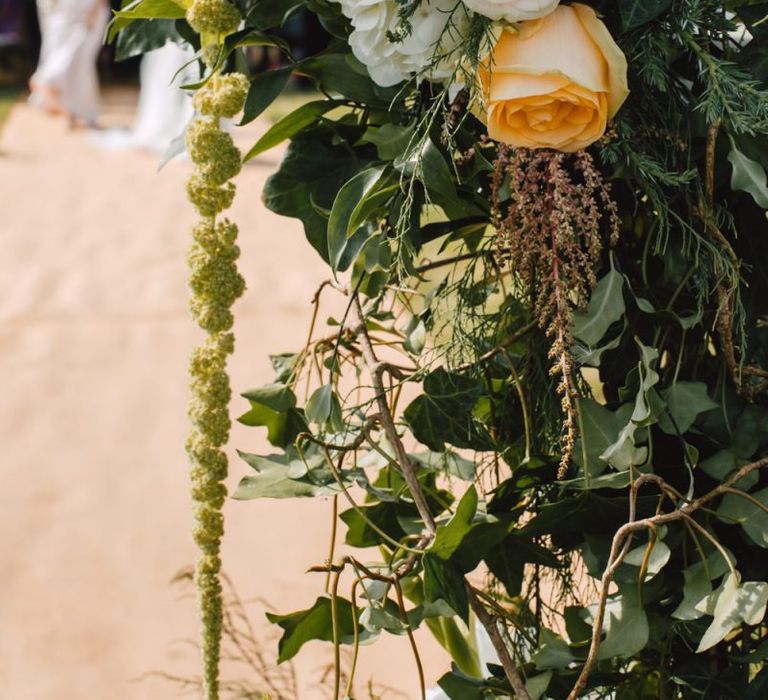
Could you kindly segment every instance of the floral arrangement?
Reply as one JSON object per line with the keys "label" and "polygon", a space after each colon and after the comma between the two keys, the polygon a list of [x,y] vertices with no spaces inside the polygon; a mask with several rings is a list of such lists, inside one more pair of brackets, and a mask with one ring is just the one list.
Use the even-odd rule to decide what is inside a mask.
{"label": "floral arrangement", "polygon": [[[242,393],[247,409],[238,420],[266,431],[275,454],[240,454],[253,471],[243,476],[234,498],[328,498],[334,515],[329,557],[318,553],[318,598],[304,609],[268,618],[282,630],[278,661],[288,661],[313,639],[333,644],[332,698],[365,697],[356,670],[361,646],[384,634],[400,635],[413,651],[423,698],[427,690],[414,630],[425,625],[453,659],[438,684],[448,698],[761,698],[768,687],[768,557],[768,231],[768,4],[743,0],[236,0],[134,0],[115,15],[118,52],[128,56],[180,37],[199,50],[201,81],[192,87],[199,116],[187,132],[188,149],[197,169],[188,192],[202,215],[191,256],[193,312],[211,339],[193,358],[192,461],[202,555],[197,577],[202,605],[206,697],[216,699],[221,607],[218,550],[230,391],[223,364],[232,347],[230,306],[244,288],[235,268],[234,225],[214,217],[231,202],[239,159],[217,120],[242,112],[242,125],[257,118],[297,74],[313,81],[321,95],[274,124],[243,157],[247,161],[288,140],[283,160],[261,195],[267,208],[302,221],[307,240],[329,266],[329,279],[317,292],[306,346],[271,356],[274,382]],[[322,53],[295,61],[278,28],[298,11],[315,13],[332,38]],[[284,50],[288,65],[245,77],[238,53],[254,43]],[[321,333],[316,319],[326,294],[343,295],[347,312]],[[491,641],[495,659],[481,658],[477,634]]]}

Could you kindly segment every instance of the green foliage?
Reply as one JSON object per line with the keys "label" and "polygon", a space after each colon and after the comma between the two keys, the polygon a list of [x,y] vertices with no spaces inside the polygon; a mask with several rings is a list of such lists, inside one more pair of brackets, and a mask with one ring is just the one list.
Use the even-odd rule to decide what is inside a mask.
{"label": "green foliage", "polygon": [[[618,213],[618,239],[611,247],[608,212],[597,203],[600,245],[581,274],[595,276],[585,293],[563,290],[576,312],[563,342],[573,387],[557,394],[551,329],[531,321],[543,280],[529,287],[491,226],[511,203],[515,183],[494,165],[500,155],[474,111],[440,84],[418,79],[385,90],[374,83],[346,45],[349,24],[336,2],[241,2],[246,26],[226,45],[218,63],[250,41],[269,42],[289,13],[302,8],[316,13],[336,39],[324,53],[253,77],[242,123],[257,119],[296,73],[311,79],[325,99],[314,100],[278,121],[250,148],[249,159],[289,141],[262,195],[268,209],[302,221],[306,238],[326,263],[331,282],[319,290],[315,318],[322,318],[323,297],[340,288],[346,313],[321,331],[317,319],[303,349],[273,357],[274,383],[242,395],[251,405],[240,422],[265,430],[278,455],[240,455],[254,469],[239,484],[237,499],[323,497],[346,503],[330,562],[318,567],[342,587],[305,610],[269,618],[283,629],[280,660],[291,658],[310,639],[355,644],[383,633],[403,635],[424,624],[458,664],[439,680],[451,699],[509,697],[513,692],[509,673],[493,663],[482,669],[473,636],[479,609],[496,618],[529,698],[758,698],[767,694],[768,485],[764,463],[768,446],[768,174],[768,3],[710,0],[591,0],[628,58],[631,94],[605,138],[589,149]],[[140,51],[158,40],[146,13],[172,10],[139,4],[118,19],[135,33],[122,41]],[[573,396],[575,444],[565,479],[558,480],[565,396]],[[473,18],[459,71],[477,66],[490,23]],[[416,3],[402,3],[400,31],[406,29]],[[578,679],[592,646],[595,663],[580,686]],[[740,40],[741,23],[751,31],[751,42]],[[616,585],[601,592],[603,575]]]}

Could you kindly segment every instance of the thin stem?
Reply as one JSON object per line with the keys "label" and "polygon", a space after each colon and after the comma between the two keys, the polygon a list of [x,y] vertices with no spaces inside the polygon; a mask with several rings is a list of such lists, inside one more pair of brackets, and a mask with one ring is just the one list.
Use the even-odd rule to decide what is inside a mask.
{"label": "thin stem", "polygon": [[408,619],[403,596],[401,585],[398,577],[394,577],[394,586],[397,598],[402,622],[405,626],[416,664],[420,687],[420,694],[421,700],[426,700],[426,686],[424,672],[422,663],[418,649],[409,620]]}
{"label": "thin stem", "polygon": [[353,698],[353,686],[359,653],[360,642],[359,635],[358,607],[357,604],[357,588],[360,583],[360,579],[358,577],[354,582],[351,589],[352,620],[353,626],[353,655],[345,691],[345,697],[349,698]]}
{"label": "thin stem", "polygon": [[518,700],[531,700],[521,676],[511,656],[506,643],[499,629],[496,618],[489,613],[479,599],[476,591],[467,581],[465,585],[470,606],[480,623],[486,631],[508,679]]}
{"label": "thin stem", "polygon": [[[332,502],[332,521],[330,543],[328,561],[330,565],[332,563],[335,555],[335,550],[337,535],[338,507],[338,495],[334,495]],[[326,578],[325,587],[326,594],[329,592],[330,582],[330,569]]]}
{"label": "thin stem", "polygon": [[334,651],[334,681],[333,700],[339,700],[341,673],[340,646],[340,635],[338,617],[338,586],[343,567],[334,573],[331,595],[331,605],[332,631]]}
{"label": "thin stem", "polygon": [[420,516],[431,535],[436,531],[435,521],[413,467],[395,426],[393,417],[390,411],[382,378],[385,371],[392,371],[389,366],[379,361],[368,334],[361,305],[357,293],[352,294],[351,314],[353,318],[354,330],[359,339],[371,376],[381,420],[386,435],[395,452],[403,477],[407,485]]}

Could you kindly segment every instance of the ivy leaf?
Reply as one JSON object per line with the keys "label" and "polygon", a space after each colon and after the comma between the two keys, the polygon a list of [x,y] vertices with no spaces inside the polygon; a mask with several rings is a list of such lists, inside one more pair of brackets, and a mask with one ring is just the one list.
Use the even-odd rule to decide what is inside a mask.
{"label": "ivy leaf", "polygon": [[261,29],[268,29],[282,25],[285,20],[293,13],[305,3],[294,0],[259,0],[248,13],[247,18],[247,24],[252,24]]}
{"label": "ivy leaf", "polygon": [[654,19],[671,6],[673,0],[619,0],[618,5],[623,25],[625,29],[633,29],[649,22]]}
{"label": "ivy leaf", "polygon": [[378,546],[381,542],[381,535],[371,527],[371,522],[398,542],[406,534],[400,525],[398,518],[398,505],[391,503],[380,503],[370,506],[362,506],[357,509],[349,509],[340,514],[340,518],[347,526],[347,531],[344,542],[350,546],[362,548]]}
{"label": "ivy leaf", "polygon": [[606,607],[604,628],[606,636],[600,648],[599,659],[607,659],[615,657],[629,657],[638,654],[648,643],[650,631],[646,614],[641,604],[637,591],[635,587],[627,587],[618,595],[609,598]]}
{"label": "ivy leaf", "polygon": [[609,464],[600,457],[608,448],[616,442],[623,428],[628,422],[632,409],[632,404],[625,404],[614,412],[602,405],[591,399],[582,399],[579,403],[582,432],[576,443],[573,455],[574,462],[585,471],[584,456],[586,452],[590,476],[597,476],[604,472]]}
{"label": "ivy leaf", "polygon": [[275,411],[285,411],[296,406],[296,398],[294,393],[286,384],[280,383],[271,383],[258,388],[247,391],[241,394],[242,397],[247,399],[253,403],[261,404]]}
{"label": "ivy leaf", "polygon": [[678,381],[667,389],[660,392],[674,421],[664,411],[659,417],[658,424],[661,430],[671,435],[683,434],[688,431],[699,414],[709,411],[719,406],[709,398],[707,385],[702,382],[696,382]]}
{"label": "ivy leaf", "polygon": [[546,692],[548,688],[554,672],[550,670],[535,676],[531,676],[526,679],[525,686],[527,692],[531,700],[541,700]]}
{"label": "ivy leaf", "polygon": [[469,618],[468,601],[465,580],[462,572],[457,565],[443,559],[429,551],[424,554],[422,561],[424,569],[424,593],[428,601],[434,602],[438,600],[443,600],[459,615],[464,622],[468,624]]}
{"label": "ivy leaf", "polygon": [[[687,621],[696,620],[705,614],[702,604],[712,592],[712,586],[711,581],[719,578],[729,570],[729,566],[719,550],[714,550],[705,560],[701,560],[687,567],[683,571],[685,583],[683,589],[683,598],[681,602],[672,614],[673,618]],[[735,559],[731,553],[726,550],[731,563],[735,565]]]}
{"label": "ivy leaf", "polygon": [[311,423],[322,426],[326,426],[330,429],[339,432],[343,430],[342,416],[341,406],[338,398],[331,384],[326,384],[317,389],[308,400],[305,409],[306,418]]}
{"label": "ivy leaf", "polygon": [[742,624],[755,625],[761,622],[765,614],[766,606],[768,602],[768,582],[756,581],[739,584],[739,578],[730,572],[719,589],[711,595],[714,600],[713,621],[705,632],[696,651],[700,653],[714,646],[721,641],[734,629]]}
{"label": "ivy leaf", "polygon": [[464,674],[454,662],[451,672],[444,674],[438,681],[438,685],[442,693],[434,695],[434,700],[442,700],[446,698],[453,700],[486,700],[490,697],[509,696],[509,685],[495,678],[482,679]]}
{"label": "ivy leaf", "polygon": [[[305,643],[314,640],[333,641],[333,633],[332,600],[328,597],[319,597],[311,608],[284,615],[267,613],[268,620],[284,630],[278,646],[279,652],[278,663],[282,663],[294,657]],[[338,596],[336,602],[336,616],[341,643],[350,644],[353,640],[354,633],[353,618],[353,608],[350,602]],[[372,638],[372,634],[364,630],[360,630],[361,641]]]}
{"label": "ivy leaf", "polygon": [[597,284],[590,299],[587,311],[583,313],[575,313],[574,318],[574,336],[592,348],[604,337],[611,325],[622,318],[626,310],[623,295],[624,278],[616,269],[611,269]]}
{"label": "ivy leaf", "polygon": [[[737,457],[732,451],[727,449],[716,453],[709,458],[703,461],[699,466],[700,469],[717,481],[722,482],[737,468]],[[759,479],[758,471],[754,471],[741,478],[735,485],[735,487],[747,490],[753,487]]]}
{"label": "ivy leaf", "polygon": [[732,149],[727,157],[733,168],[731,182],[732,190],[748,192],[762,209],[768,209],[768,177],[765,170],[761,164],[751,159],[741,152],[732,141]]}
{"label": "ivy leaf", "polygon": [[390,123],[386,123],[379,127],[372,127],[367,130],[365,134],[365,140],[376,145],[379,158],[388,161],[393,161],[406,151],[414,136],[414,126],[399,126]]}
{"label": "ivy leaf", "polygon": [[[768,512],[746,499],[735,494],[726,494],[717,512],[718,517],[725,523],[739,523],[751,540],[761,547],[768,548]],[[768,508],[768,488],[749,495]]]}
{"label": "ivy leaf", "polygon": [[474,486],[470,486],[461,499],[451,519],[444,525],[439,525],[434,539],[428,550],[435,556],[447,560],[456,552],[464,538],[472,527],[472,521],[477,511],[478,501],[478,495]]}
{"label": "ivy leaf", "polygon": [[239,423],[253,427],[266,427],[268,432],[268,439],[271,444],[277,447],[286,447],[294,442],[298,434],[307,430],[307,423],[301,411],[295,408],[296,398],[290,388],[280,383],[275,383],[243,393],[243,397],[249,400],[251,406],[250,410],[238,418]]}
{"label": "ivy leaf", "polygon": [[647,457],[646,449],[636,447],[636,433],[638,428],[654,422],[654,396],[657,400],[659,395],[654,393],[654,388],[660,378],[655,368],[658,357],[658,350],[639,343],[641,359],[635,371],[639,379],[639,386],[635,398],[634,407],[629,420],[620,433],[618,439],[604,451],[600,458],[606,461],[618,470],[622,471],[643,463]]}
{"label": "ivy leaf", "polygon": [[442,367],[427,375],[424,381],[424,394],[416,398],[404,411],[404,416],[417,440],[434,451],[443,451],[446,442],[458,448],[487,449],[491,448],[491,442],[472,414],[472,410],[484,391],[482,383],[478,380],[458,374],[446,372]]}
{"label": "ivy leaf", "polygon": [[[261,498],[283,499],[288,498],[326,496],[337,494],[340,490],[332,475],[318,468],[308,471],[307,466],[295,450],[286,453],[263,456],[238,451],[239,456],[256,471],[256,475],[245,476],[240,482],[233,496],[237,500],[249,500]],[[306,459],[311,460],[311,456],[305,455]]]}
{"label": "ivy leaf", "polygon": [[576,660],[568,643],[561,637],[545,627],[542,627],[539,639],[539,645],[532,658],[532,660],[538,670],[555,669],[562,670],[567,668],[570,664]]}
{"label": "ivy leaf", "polygon": [[[647,567],[645,574],[645,581],[649,580],[659,573],[663,567],[667,564],[671,556],[671,551],[668,545],[661,540],[653,542],[650,555],[648,556]],[[647,554],[648,545],[644,544],[630,551],[626,556],[623,563],[624,564],[640,568],[642,566]],[[633,573],[633,578],[638,578]]]}

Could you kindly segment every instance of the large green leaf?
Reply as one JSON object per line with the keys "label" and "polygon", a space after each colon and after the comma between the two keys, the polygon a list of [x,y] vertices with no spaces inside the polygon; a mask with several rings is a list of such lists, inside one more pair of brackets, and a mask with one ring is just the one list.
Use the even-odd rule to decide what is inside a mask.
{"label": "large green leaf", "polygon": [[475,379],[447,371],[440,367],[424,379],[424,394],[416,398],[404,411],[404,416],[417,439],[432,450],[441,452],[447,443],[459,448],[487,449],[491,448],[491,442],[472,414],[473,408],[484,391],[482,383]]}
{"label": "large green leaf", "polygon": [[[333,641],[332,602],[330,597],[319,597],[311,608],[284,615],[267,613],[268,620],[285,630],[279,642],[278,663],[282,663],[294,657],[305,643],[314,640]],[[336,613],[340,642],[347,644],[352,643],[354,633],[353,616],[353,608],[350,602],[338,596],[336,600]],[[364,641],[372,635],[362,628],[360,640]]]}
{"label": "large green leaf", "polygon": [[537,669],[543,670],[550,669],[565,669],[576,660],[576,659],[569,645],[563,638],[546,628],[542,628],[539,641],[539,645],[532,658],[532,660]]}
{"label": "large green leaf", "polygon": [[431,139],[428,138],[422,142],[417,143],[415,148],[395,160],[394,166],[405,175],[417,177],[433,197],[447,201],[456,200],[456,191],[453,175],[445,158],[440,150]]}
{"label": "large green leaf", "polygon": [[709,398],[707,385],[702,382],[695,382],[679,381],[660,393],[666,403],[670,416],[665,412],[660,415],[658,422],[660,429],[671,435],[684,434],[690,429],[698,415],[717,408],[717,404]]}
{"label": "large green leaf", "polygon": [[382,88],[372,81],[365,67],[350,53],[331,53],[319,54],[306,59],[299,64],[298,71],[314,80],[319,88],[326,94],[339,95],[370,107],[390,108],[393,102],[398,96],[399,88]]}
{"label": "large green leaf", "polygon": [[247,17],[247,24],[252,24],[263,30],[281,26],[288,17],[304,5],[305,1],[295,0],[257,0],[259,1],[249,3],[254,6],[249,11]]}
{"label": "large green leaf", "polygon": [[462,572],[456,564],[445,560],[428,552],[421,558],[424,569],[424,593],[428,601],[444,600],[467,624],[469,620],[468,601],[465,580]]}
{"label": "large green leaf", "polygon": [[703,635],[696,651],[700,653],[712,647],[721,641],[732,631],[744,623],[751,625],[759,624],[763,619],[768,601],[768,583],[761,581],[740,583],[737,575],[729,572],[718,590],[713,593],[699,607],[714,616],[712,622]]}
{"label": "large green leaf", "polygon": [[280,68],[261,72],[256,74],[251,81],[243,112],[243,116],[240,125],[244,125],[253,121],[280,95],[290,79],[293,69],[291,65]]}
{"label": "large green leaf", "polygon": [[605,335],[612,324],[620,320],[625,312],[625,304],[623,296],[624,277],[615,269],[611,269],[598,283],[593,292],[586,313],[576,313],[574,317],[574,336],[591,347],[595,346]]}
{"label": "large green leaf", "polygon": [[726,494],[717,512],[718,517],[724,522],[731,523],[739,523],[752,541],[762,547],[768,548],[768,512],[763,508],[768,508],[768,487],[748,495],[764,506],[762,508],[741,496],[734,494]]}
{"label": "large green leaf", "polygon": [[120,31],[136,20],[145,19],[183,19],[186,14],[182,1],[170,0],[136,0],[115,13],[113,18],[108,28],[108,41],[112,42]]}
{"label": "large green leaf", "polygon": [[286,116],[271,127],[244,156],[244,162],[249,160],[265,152],[296,135],[319,120],[325,114],[345,104],[344,100],[318,100],[304,104]]}
{"label": "large green leaf", "polygon": [[168,41],[181,42],[182,38],[177,29],[176,20],[166,19],[139,19],[124,27],[118,34],[115,51],[115,60],[120,61],[163,47]]}
{"label": "large green leaf", "polygon": [[288,498],[326,496],[337,494],[340,490],[332,474],[315,468],[309,474],[303,459],[293,450],[291,453],[263,456],[242,452],[238,453],[257,473],[242,478],[233,496],[236,500],[249,500],[261,498],[283,499]]}
{"label": "large green leaf", "polygon": [[268,179],[262,195],[267,208],[279,214],[299,218],[303,223],[307,239],[324,259],[328,260],[327,227],[327,216],[321,212],[329,211],[340,188],[369,163],[351,153],[346,143],[339,143],[335,129],[320,127],[300,134],[293,138],[277,172]]}
{"label": "large green leaf", "polygon": [[[375,165],[359,172],[340,189],[334,201],[328,221],[328,258],[334,270],[343,270],[345,253],[353,235],[373,212],[368,204],[383,176],[386,169],[384,165]],[[358,248],[361,243],[357,242]]]}
{"label": "large green leaf", "polygon": [[[579,401],[580,419],[579,424],[581,432],[576,444],[573,455],[574,462],[584,470],[584,454],[586,453],[590,476],[597,476],[604,472],[609,463],[600,457],[607,449],[617,441],[622,430],[627,423],[633,409],[631,404],[626,404],[614,412],[602,405],[591,399],[583,399]],[[639,454],[638,459],[643,456]]]}
{"label": "large green leaf", "polygon": [[290,388],[283,384],[276,383],[246,392],[242,396],[250,401],[251,406],[250,410],[238,418],[239,423],[253,427],[267,427],[269,442],[278,447],[286,447],[294,442],[299,433],[307,430],[307,424],[302,412],[296,408],[296,398]]}
{"label": "large green leaf", "polygon": [[444,525],[439,526],[429,550],[435,556],[448,560],[456,551],[471,528],[473,519],[477,510],[478,502],[478,495],[474,486],[470,486],[461,499],[451,519]]}
{"label": "large green leaf", "polygon": [[599,650],[599,659],[606,659],[617,657],[630,657],[639,653],[648,643],[650,631],[647,617],[639,597],[636,587],[628,586],[618,595],[609,597],[606,607],[604,624],[605,638]]}
{"label": "large green leaf", "polygon": [[349,509],[340,515],[341,520],[348,526],[344,542],[350,546],[362,548],[379,546],[382,539],[381,534],[370,524],[372,524],[398,542],[406,533],[402,528],[398,519],[401,508],[398,504],[386,502],[368,506],[362,506],[358,509]]}
{"label": "large green leaf", "polygon": [[728,158],[733,168],[731,182],[732,189],[747,192],[761,208],[768,209],[768,176],[762,165],[743,154],[733,142]]}

